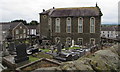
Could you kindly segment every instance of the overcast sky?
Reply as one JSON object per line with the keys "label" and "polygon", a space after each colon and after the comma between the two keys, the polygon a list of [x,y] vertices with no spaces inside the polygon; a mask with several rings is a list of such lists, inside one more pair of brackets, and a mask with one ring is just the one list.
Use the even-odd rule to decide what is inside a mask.
{"label": "overcast sky", "polygon": [[7,22],[18,19],[23,19],[28,21],[26,22],[30,22],[32,20],[37,20],[39,23],[39,13],[42,12],[43,8],[44,9],[46,10],[51,8],[53,7],[57,8],[72,7],[94,7],[97,1],[98,6],[100,7],[103,14],[102,19],[102,24],[117,24],[118,22],[118,4],[119,0],[0,0],[0,22]]}

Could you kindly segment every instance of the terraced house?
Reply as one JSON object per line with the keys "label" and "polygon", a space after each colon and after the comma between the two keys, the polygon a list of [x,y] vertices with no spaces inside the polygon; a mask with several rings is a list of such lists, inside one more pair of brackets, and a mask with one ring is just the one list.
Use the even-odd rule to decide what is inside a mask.
{"label": "terraced house", "polygon": [[21,22],[6,22],[4,23],[0,23],[2,26],[2,30],[1,31],[3,32],[4,36],[4,38],[10,35],[11,35],[13,39],[20,39],[28,37],[27,36],[27,32],[28,28]]}
{"label": "terraced house", "polygon": [[76,45],[77,44],[83,45],[87,43],[87,44],[92,43],[99,43],[100,41],[100,33],[101,19],[102,13],[100,9],[97,5],[97,3],[95,7],[86,7],[70,8],[54,8],[54,7],[51,9],[45,11],[44,8],[42,13],[40,13],[40,32],[43,38],[44,37],[49,37],[49,35],[52,40],[54,44],[56,42],[57,42],[59,39],[61,43],[66,43],[66,42],[70,44],[71,44],[72,40],[74,40]]}

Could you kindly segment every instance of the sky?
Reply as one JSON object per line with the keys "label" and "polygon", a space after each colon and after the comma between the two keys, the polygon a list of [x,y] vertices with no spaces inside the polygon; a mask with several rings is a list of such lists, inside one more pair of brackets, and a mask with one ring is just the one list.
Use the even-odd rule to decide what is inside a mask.
{"label": "sky", "polygon": [[39,20],[39,12],[40,14],[43,10],[43,9],[47,10],[54,7],[56,8],[60,8],[75,7],[95,7],[96,3],[96,1],[101,10],[103,14],[102,19],[102,24],[118,24],[118,4],[119,0],[0,0],[0,22],[9,22],[13,20],[17,20],[22,19],[27,21],[28,22],[32,21],[30,20],[35,20],[39,22],[40,18]]}

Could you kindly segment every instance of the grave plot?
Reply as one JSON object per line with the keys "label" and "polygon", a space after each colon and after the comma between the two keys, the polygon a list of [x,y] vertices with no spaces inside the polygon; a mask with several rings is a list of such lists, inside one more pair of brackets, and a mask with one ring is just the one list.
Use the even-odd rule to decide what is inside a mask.
{"label": "grave plot", "polygon": [[23,72],[24,71],[31,71],[29,72],[34,71],[41,68],[48,68],[49,66],[49,68],[53,67],[57,67],[60,66],[60,63],[57,62],[53,60],[47,59],[43,59],[45,58],[38,60],[34,62],[28,64],[20,67],[15,70]]}

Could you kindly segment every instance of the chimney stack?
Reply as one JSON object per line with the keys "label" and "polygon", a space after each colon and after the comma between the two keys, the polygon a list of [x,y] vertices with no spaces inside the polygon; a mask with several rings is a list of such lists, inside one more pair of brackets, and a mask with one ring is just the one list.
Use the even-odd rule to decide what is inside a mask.
{"label": "chimney stack", "polygon": [[43,12],[45,12],[45,9],[43,9]]}
{"label": "chimney stack", "polygon": [[55,9],[55,7],[52,8]]}

